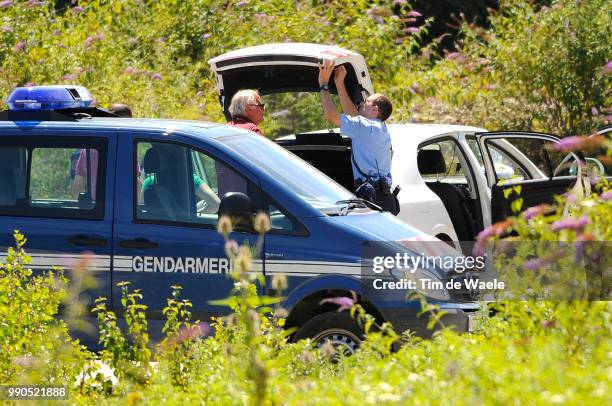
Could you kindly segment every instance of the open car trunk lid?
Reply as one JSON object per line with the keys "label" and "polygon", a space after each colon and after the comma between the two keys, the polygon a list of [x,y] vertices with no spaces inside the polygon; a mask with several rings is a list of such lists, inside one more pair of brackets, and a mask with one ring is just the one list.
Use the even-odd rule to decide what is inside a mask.
{"label": "open car trunk lid", "polygon": [[[345,81],[348,92],[354,103],[358,104],[373,92],[371,80],[363,56],[355,52],[334,46],[304,43],[276,43],[244,48],[225,53],[210,60],[210,67],[216,75],[220,101],[227,119],[229,119],[228,109],[232,97],[239,89],[257,89],[263,95],[290,92],[318,92],[318,63],[323,59],[334,60],[336,66],[343,65],[348,69]],[[331,93],[338,93],[332,79],[329,84]]]}

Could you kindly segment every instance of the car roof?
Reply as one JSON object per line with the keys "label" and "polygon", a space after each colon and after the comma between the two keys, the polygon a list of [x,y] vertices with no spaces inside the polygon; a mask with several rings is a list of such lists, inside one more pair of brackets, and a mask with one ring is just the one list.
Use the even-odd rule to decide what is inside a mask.
{"label": "car roof", "polygon": [[394,140],[400,136],[404,135],[409,136],[413,143],[420,143],[432,137],[448,134],[465,133],[476,133],[487,132],[486,129],[477,127],[451,124],[432,124],[410,123],[404,124],[390,124],[387,126],[391,135]]}
{"label": "car roof", "polygon": [[[409,137],[410,142],[418,144],[432,137],[448,134],[465,133],[477,133],[488,132],[483,128],[470,126],[450,124],[443,124],[399,123],[397,124],[388,124],[387,127],[394,143],[405,135]],[[340,132],[340,128],[331,128],[315,131],[303,132],[302,134],[309,134],[336,133]],[[278,138],[275,140],[291,140],[295,139],[295,134],[290,134]],[[342,136],[346,138],[343,134]]]}
{"label": "car roof", "polygon": [[[236,134],[242,133],[249,134],[247,131],[221,123],[217,123],[192,120],[183,120],[140,118],[95,118],[74,121],[0,121],[0,128],[10,128],[27,126],[29,127],[46,128],[81,129],[86,128],[102,130],[116,130],[120,129],[133,130],[150,130],[171,132],[178,131],[182,131],[188,133],[196,133],[201,136],[215,138],[229,133]],[[214,128],[217,131],[207,131]]]}

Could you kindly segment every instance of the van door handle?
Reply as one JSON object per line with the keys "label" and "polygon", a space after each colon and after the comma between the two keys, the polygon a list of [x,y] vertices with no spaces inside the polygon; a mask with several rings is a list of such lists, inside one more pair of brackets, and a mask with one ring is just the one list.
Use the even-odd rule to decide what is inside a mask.
{"label": "van door handle", "polygon": [[86,234],[81,234],[70,237],[68,240],[69,244],[80,246],[104,246],[107,244],[107,240],[102,238],[92,237]]}
{"label": "van door handle", "polygon": [[119,246],[122,248],[143,249],[147,249],[158,248],[158,243],[149,240],[145,238],[137,238],[130,240],[123,240],[119,242]]}

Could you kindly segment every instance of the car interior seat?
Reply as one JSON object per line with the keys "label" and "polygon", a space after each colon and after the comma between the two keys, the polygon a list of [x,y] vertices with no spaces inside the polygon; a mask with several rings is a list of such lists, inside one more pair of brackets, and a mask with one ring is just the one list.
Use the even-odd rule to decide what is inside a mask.
{"label": "car interior seat", "polygon": [[147,213],[146,218],[155,219],[176,221],[179,213],[180,207],[168,182],[172,179],[168,174],[168,157],[158,147],[151,147],[146,151],[143,162],[143,167],[147,176],[153,176],[154,180],[144,192],[143,197],[145,206]]}
{"label": "car interior seat", "polygon": [[[427,186],[441,199],[448,213],[451,220],[459,241],[473,241],[475,237],[476,229],[472,214],[469,209],[467,200],[463,192],[458,186],[448,183],[437,181],[433,182],[426,181]],[[418,169],[421,175],[432,175],[445,174],[447,170],[442,152],[438,150],[427,150],[423,149],[418,151],[417,160]]]}

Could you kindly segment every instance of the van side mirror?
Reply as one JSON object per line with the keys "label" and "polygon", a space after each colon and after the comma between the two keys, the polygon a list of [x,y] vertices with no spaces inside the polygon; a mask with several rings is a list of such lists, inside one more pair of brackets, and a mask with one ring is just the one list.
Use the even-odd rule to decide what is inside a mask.
{"label": "van side mirror", "polygon": [[230,218],[235,229],[244,231],[245,230],[253,230],[252,221],[255,215],[256,214],[251,200],[249,196],[240,192],[229,192],[224,195],[220,202],[218,212],[218,220],[223,216],[227,216]]}

